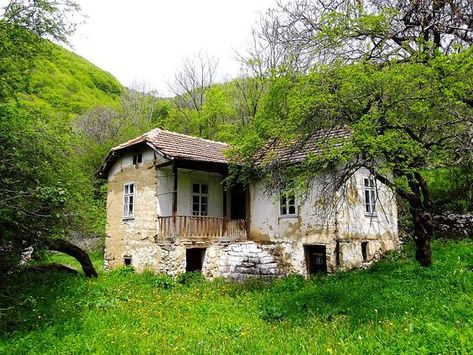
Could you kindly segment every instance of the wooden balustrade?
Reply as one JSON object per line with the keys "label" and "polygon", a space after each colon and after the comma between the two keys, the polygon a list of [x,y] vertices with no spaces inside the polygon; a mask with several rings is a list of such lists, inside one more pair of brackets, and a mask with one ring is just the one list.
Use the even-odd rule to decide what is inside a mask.
{"label": "wooden balustrade", "polygon": [[224,218],[214,217],[188,216],[175,216],[175,225],[173,222],[173,216],[160,217],[157,218],[157,229],[159,238],[163,238],[175,236],[180,237],[220,237],[224,239],[242,239],[246,238],[246,220],[242,219],[234,220],[229,220]]}

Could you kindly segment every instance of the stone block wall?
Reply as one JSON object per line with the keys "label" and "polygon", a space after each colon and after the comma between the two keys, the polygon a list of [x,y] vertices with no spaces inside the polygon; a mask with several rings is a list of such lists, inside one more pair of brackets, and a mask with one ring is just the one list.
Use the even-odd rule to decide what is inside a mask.
{"label": "stone block wall", "polygon": [[433,219],[437,234],[445,237],[454,238],[462,238],[469,237],[473,238],[473,212],[468,214],[451,214],[437,215],[433,217]]}
{"label": "stone block wall", "polygon": [[[264,243],[252,241],[238,242],[216,242],[209,245],[198,245],[186,243],[156,243],[150,240],[127,240],[124,244],[124,255],[131,256],[132,264],[136,271],[150,270],[157,273],[163,273],[174,276],[186,271],[186,248],[205,248],[202,270],[203,275],[208,278],[222,277],[230,279],[239,280],[258,277],[267,279],[282,277],[292,273],[296,273],[307,276],[307,265],[304,244],[300,242],[284,242]],[[329,273],[341,270],[347,270],[368,265],[372,262],[378,260],[387,250],[396,249],[397,245],[392,241],[369,240],[368,244],[367,257],[366,263],[363,258],[360,240],[340,242],[338,252],[335,242],[317,244],[325,246],[327,269]],[[107,267],[123,264],[123,260],[106,261]],[[337,251],[339,256],[340,265],[337,265]]]}
{"label": "stone block wall", "polygon": [[287,260],[289,257],[280,245],[274,244],[262,244],[250,241],[227,244],[215,244],[209,247],[206,252],[203,270],[204,275],[209,278],[218,277],[222,277],[239,280],[255,277],[272,278],[286,275],[293,270]]}

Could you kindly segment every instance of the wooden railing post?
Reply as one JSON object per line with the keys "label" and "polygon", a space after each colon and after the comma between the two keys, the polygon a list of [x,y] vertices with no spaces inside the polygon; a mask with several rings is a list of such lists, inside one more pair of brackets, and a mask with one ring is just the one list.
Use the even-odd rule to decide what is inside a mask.
{"label": "wooden railing post", "polygon": [[163,241],[167,238],[171,238],[175,236],[195,238],[196,237],[211,237],[215,238],[224,237],[233,240],[237,240],[246,239],[247,235],[247,221],[244,219],[238,219],[232,220],[228,218],[216,217],[188,216],[158,216],[158,238]]}

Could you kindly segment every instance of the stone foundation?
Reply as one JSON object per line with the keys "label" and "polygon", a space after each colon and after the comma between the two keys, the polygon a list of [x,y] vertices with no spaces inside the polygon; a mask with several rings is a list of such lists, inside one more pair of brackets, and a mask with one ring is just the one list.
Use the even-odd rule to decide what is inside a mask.
{"label": "stone foundation", "polygon": [[[193,248],[205,248],[202,269],[203,275],[208,278],[224,277],[229,279],[240,280],[251,278],[276,278],[295,273],[307,276],[308,270],[304,245],[299,242],[280,242],[264,243],[251,241],[239,242],[215,242],[209,245],[201,245],[193,243],[176,243],[160,244],[143,240],[139,241],[127,241],[124,246],[124,256],[131,257],[131,263],[137,272],[149,270],[174,276],[186,271],[186,249]],[[360,240],[351,241],[339,242],[338,249],[336,242],[316,244],[325,247],[327,272],[330,273],[341,270],[347,270],[368,265],[379,258],[388,250],[396,249],[397,245],[392,241],[386,241],[374,240],[368,241],[366,258],[364,260]],[[106,268],[118,265],[123,265],[123,261],[117,260],[109,260],[106,252]]]}

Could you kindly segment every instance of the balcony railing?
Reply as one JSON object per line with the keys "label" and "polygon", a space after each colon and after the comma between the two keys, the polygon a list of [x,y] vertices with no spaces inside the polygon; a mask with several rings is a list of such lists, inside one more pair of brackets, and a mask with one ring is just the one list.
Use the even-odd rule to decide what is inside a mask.
{"label": "balcony railing", "polygon": [[246,220],[242,219],[232,220],[216,217],[184,216],[176,216],[174,224],[172,216],[160,217],[157,218],[158,226],[158,238],[177,237],[188,237],[217,238],[233,240],[237,240],[246,239]]}

